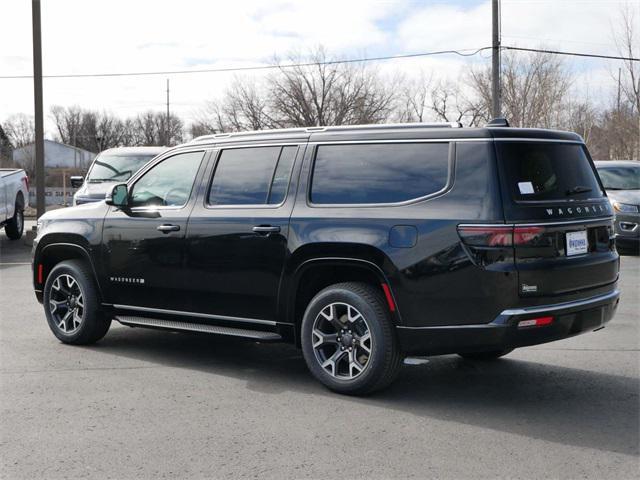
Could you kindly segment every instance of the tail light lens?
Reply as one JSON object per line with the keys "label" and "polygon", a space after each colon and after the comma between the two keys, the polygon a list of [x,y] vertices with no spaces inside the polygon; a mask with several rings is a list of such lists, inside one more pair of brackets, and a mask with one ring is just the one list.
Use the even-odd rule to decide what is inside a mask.
{"label": "tail light lens", "polygon": [[501,226],[476,224],[478,225],[458,225],[458,233],[470,257],[475,264],[484,267],[495,264],[513,263],[514,247],[523,246],[537,246],[544,236],[545,228],[538,226],[517,226],[509,225]]}
{"label": "tail light lens", "polygon": [[29,192],[29,177],[25,175],[24,179],[26,191]]}
{"label": "tail light lens", "polygon": [[462,240],[466,245],[482,247],[495,247],[534,244],[536,240],[540,238],[545,231],[544,227],[532,226],[503,226],[464,225],[458,227],[458,232]]}

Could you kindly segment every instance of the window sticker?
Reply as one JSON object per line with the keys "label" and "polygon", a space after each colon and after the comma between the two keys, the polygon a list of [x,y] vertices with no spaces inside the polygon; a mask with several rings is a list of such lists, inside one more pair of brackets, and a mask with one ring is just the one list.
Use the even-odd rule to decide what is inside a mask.
{"label": "window sticker", "polygon": [[520,194],[531,194],[535,193],[534,190],[532,182],[518,182],[518,186],[519,188]]}

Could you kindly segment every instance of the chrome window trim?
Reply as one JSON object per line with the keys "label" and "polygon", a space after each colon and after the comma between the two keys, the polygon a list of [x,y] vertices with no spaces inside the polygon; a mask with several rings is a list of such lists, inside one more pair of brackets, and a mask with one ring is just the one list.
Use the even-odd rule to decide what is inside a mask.
{"label": "chrome window trim", "polygon": [[[207,159],[208,149],[200,147],[196,148],[179,149],[175,147],[160,154],[157,159],[151,164],[149,163],[129,179],[126,183],[129,194],[131,197],[136,182],[142,178],[145,174],[169,158],[174,156],[186,153],[193,153],[202,152],[202,157],[194,178],[189,196],[187,200],[183,205],[177,206],[149,206],[127,207],[130,212],[143,212],[163,210],[182,210],[190,203],[196,186],[196,181],[200,170]],[[115,208],[122,210],[119,206]]]}
{"label": "chrome window trim", "polygon": [[[288,198],[291,188],[292,174],[303,142],[295,143],[281,143],[253,145],[236,145],[228,147],[221,145],[216,148],[217,152],[215,156],[215,164],[210,177],[207,182],[207,189],[204,198],[204,208],[209,210],[232,209],[270,209],[274,210],[284,206]],[[289,180],[283,201],[277,204],[239,204],[213,205],[208,202],[212,185],[221,155],[224,150],[243,148],[276,147],[284,148],[290,146],[297,147],[289,176]],[[279,163],[280,158],[277,159]]]}
{"label": "chrome window trim", "polygon": [[[447,175],[447,180],[443,188],[439,190],[420,197],[414,198],[400,202],[378,203],[358,203],[336,204],[327,204],[315,203],[311,201],[311,190],[313,182],[313,176],[317,152],[317,147],[313,152],[308,176],[306,198],[306,203],[309,208],[355,208],[398,207],[411,205],[444,195],[452,189],[455,182],[456,148],[454,141],[440,140],[430,141],[421,141],[409,140],[400,143],[439,143],[448,144],[449,149],[447,163],[448,168]],[[374,141],[321,142],[314,142],[318,145],[355,144],[360,144],[399,143],[395,140],[386,142]]]}
{"label": "chrome window trim", "polygon": [[118,309],[122,309],[153,313],[157,313],[199,318],[204,318],[228,321],[261,324],[275,326],[277,322],[269,320],[247,318],[208,314],[202,313],[183,311],[162,309],[156,308],[136,306],[116,304],[112,306]]}

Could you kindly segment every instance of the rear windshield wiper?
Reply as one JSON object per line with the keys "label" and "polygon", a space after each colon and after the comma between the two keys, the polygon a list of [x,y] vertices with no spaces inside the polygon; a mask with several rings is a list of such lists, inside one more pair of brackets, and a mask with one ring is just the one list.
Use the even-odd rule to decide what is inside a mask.
{"label": "rear windshield wiper", "polygon": [[593,189],[585,186],[576,186],[566,191],[566,195],[570,195],[589,192]]}

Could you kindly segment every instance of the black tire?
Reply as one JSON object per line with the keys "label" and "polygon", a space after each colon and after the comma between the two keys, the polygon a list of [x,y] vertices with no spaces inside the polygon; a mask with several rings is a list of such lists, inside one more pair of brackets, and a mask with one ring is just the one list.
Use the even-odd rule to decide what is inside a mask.
{"label": "black tire", "polygon": [[465,359],[486,361],[495,360],[510,353],[515,349],[504,349],[500,350],[481,352],[459,353],[457,354]]}
{"label": "black tire", "polygon": [[10,240],[17,240],[21,238],[23,234],[24,228],[24,212],[23,208],[17,203],[15,207],[14,216],[5,224],[5,232],[7,236]]}
{"label": "black tire", "polygon": [[[387,305],[380,291],[373,287],[362,283],[349,282],[332,285],[319,292],[307,306],[302,322],[301,335],[301,342],[304,358],[309,369],[316,378],[329,389],[341,394],[358,395],[366,395],[387,386],[396,378],[402,359],[396,338],[394,326],[390,318]],[[353,359],[365,359],[364,367],[352,378],[340,377],[338,363],[343,366],[345,359],[349,377],[353,375],[351,354],[346,351],[342,353],[343,357],[334,362],[330,372],[322,366],[321,358],[324,354],[314,347],[314,338],[321,339],[313,334],[316,321],[323,321],[336,330],[336,335],[340,338],[340,332],[333,322],[320,318],[321,312],[331,309],[331,305],[336,305],[340,308],[352,308],[351,312],[358,312],[363,320],[358,319],[355,323],[346,323],[353,326],[354,330],[363,328],[363,322],[367,329],[369,340],[362,340],[366,335],[358,337],[358,332],[354,331],[353,340],[356,346],[353,347]],[[342,348],[342,343],[335,341],[321,344],[334,353],[329,357],[341,354],[337,351]],[[351,329],[348,335],[344,333],[344,339],[348,338],[352,340]],[[368,341],[368,354],[362,345]],[[361,360],[357,360],[358,368],[362,367]],[[343,314],[341,318],[337,313],[335,317],[345,319]]]}
{"label": "black tire", "polygon": [[[106,335],[111,323],[111,319],[105,316],[100,304],[97,287],[92,272],[85,262],[78,260],[69,260],[57,264],[48,275],[43,292],[43,304],[48,324],[54,335],[65,344],[83,345],[95,343]],[[74,329],[68,329],[68,323],[59,324],[58,320],[66,315],[70,309],[66,304],[55,308],[55,304],[61,304],[60,299],[68,296],[65,291],[69,287],[61,288],[69,277],[77,283],[79,292],[82,296],[82,316],[78,326],[74,325]],[[55,287],[56,279],[58,279],[57,290]],[[75,323],[75,315],[71,315],[74,323]],[[79,301],[80,296],[76,295]]]}

